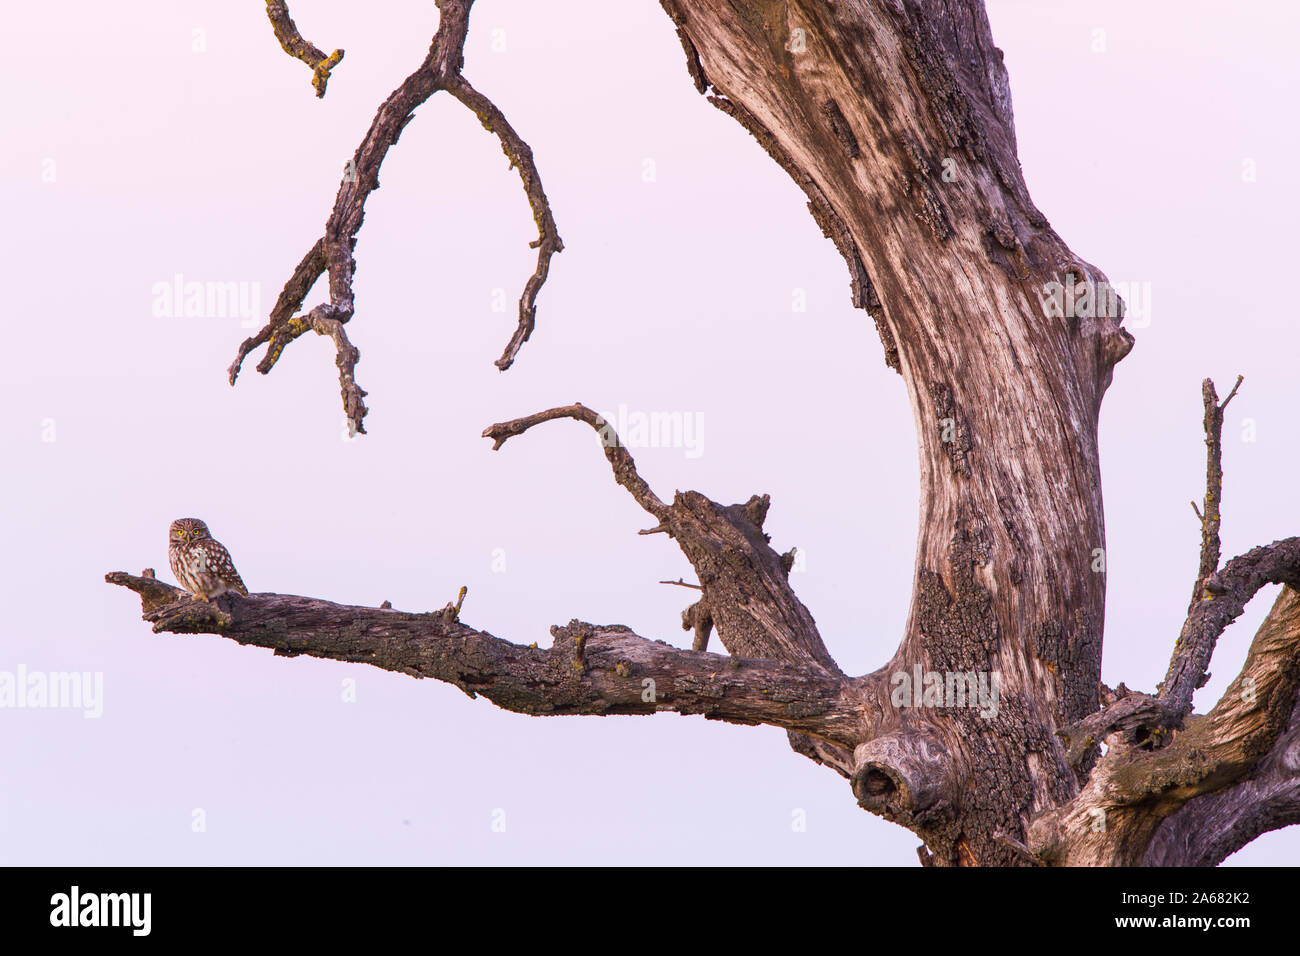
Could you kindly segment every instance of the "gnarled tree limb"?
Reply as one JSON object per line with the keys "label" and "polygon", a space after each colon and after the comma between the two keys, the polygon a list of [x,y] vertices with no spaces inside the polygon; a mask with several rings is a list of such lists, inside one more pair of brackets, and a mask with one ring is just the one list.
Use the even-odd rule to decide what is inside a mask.
{"label": "gnarled tree limb", "polygon": [[[323,237],[315,243],[289,277],[264,327],[241,344],[227,376],[233,386],[246,357],[264,343],[268,349],[256,369],[267,375],[288,345],[308,330],[331,337],[336,344],[342,399],[351,433],[364,433],[365,392],[357,383],[354,371],[360,352],[349,342],[341,327],[354,316],[353,276],[355,269],[353,251],[363,220],[366,200],[379,185],[378,173],[386,155],[419,106],[440,90],[447,90],[477,115],[486,128],[497,134],[512,165],[518,167],[539,231],[538,264],[521,297],[518,327],[496,365],[503,370],[508,368],[533,329],[536,297],[547,276],[551,257],[563,248],[530,149],[494,104],[470,85],[461,74],[469,16],[474,0],[439,0],[439,24],[426,59],[381,105],[364,139],[349,162]],[[328,272],[329,300],[300,315],[296,315],[314,283]]]}
{"label": "gnarled tree limb", "polygon": [[761,529],[769,506],[768,496],[755,496],[743,505],[722,506],[696,491],[678,492],[671,504],[665,504],[637,474],[634,462],[611,425],[584,405],[574,404],[491,426],[482,435],[494,440],[494,449],[499,449],[507,439],[543,422],[565,417],[586,423],[600,434],[604,451],[617,480],[677,543],[696,571],[711,618],[726,649],[736,656],[812,661],[838,674],[839,670],[822,642],[813,619],[788,584],[789,568],[769,543],[770,539]]}
{"label": "gnarled tree limb", "polygon": [[859,704],[851,682],[818,666],[771,660],[744,659],[680,649],[641,637],[621,625],[596,625],[578,621],[551,628],[551,648],[514,644],[468,625],[445,612],[419,613],[346,605],[292,595],[264,593],[224,595],[209,605],[155,579],[114,571],[105,580],[141,594],[145,620],[154,624],[154,631],[181,634],[215,633],[243,644],[272,649],[278,656],[307,656],[365,664],[421,678],[432,678],[454,684],[471,697],[481,695],[506,710],[532,715],[646,715],[662,712],[693,714],[737,724],[770,724],[850,747],[857,730]]}
{"label": "gnarled tree limb", "polygon": [[1191,710],[1193,693],[1208,680],[1207,667],[1218,637],[1244,610],[1246,604],[1260,589],[1269,584],[1283,584],[1300,589],[1300,537],[1292,537],[1258,547],[1229,561],[1222,569],[1212,574],[1204,580],[1205,597],[1193,608],[1184,625],[1159,696],[1169,721],[1177,721]]}

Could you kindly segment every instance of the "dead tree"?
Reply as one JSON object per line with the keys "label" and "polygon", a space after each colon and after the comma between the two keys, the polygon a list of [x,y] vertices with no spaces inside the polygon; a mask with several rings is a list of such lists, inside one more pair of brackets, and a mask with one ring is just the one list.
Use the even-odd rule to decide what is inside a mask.
{"label": "dead tree", "polygon": [[[903,379],[920,433],[922,513],[909,617],[893,659],[863,677],[843,674],[789,583],[790,556],[774,551],[763,529],[768,497],[726,506],[692,490],[663,501],[638,475],[632,457],[594,412],[576,403],[487,428],[495,447],[548,420],[570,419],[602,431],[614,478],[680,547],[697,574],[700,597],[682,616],[696,637],[691,651],[642,637],[622,626],[575,621],[551,628],[551,647],[505,641],[462,622],[458,605],[424,615],[267,593],[197,602],[151,576],[114,573],[107,580],[138,592],[155,632],[216,633],[243,643],[436,678],[516,712],[537,715],[677,713],[786,728],[793,749],[844,776],[860,806],[914,831],[924,865],[1215,864],[1259,834],[1300,820],[1300,538],[1286,538],[1223,562],[1219,553],[1222,404],[1208,379],[1203,386],[1208,465],[1199,571],[1166,678],[1153,694],[1101,685],[1105,544],[1097,433],[1100,400],[1134,339],[1122,326],[1122,307],[1062,308],[1060,289],[1105,302],[1106,275],[1073,253],[1030,200],[1018,162],[1007,74],[980,0],[664,0],[697,91],[749,132],[806,193],[810,212],[848,265],[852,301],[876,321],[886,361]],[[348,166],[326,227],[288,278],[264,328],[240,347],[229,379],[253,350],[267,347],[257,369],[268,373],[285,348],[310,329],[335,341],[344,410],[358,432],[366,412],[346,325],[354,317],[353,248],[384,157],[422,102],[443,90],[474,112],[518,169],[538,227],[537,264],[519,300],[517,328],[496,365],[507,369],[533,329],[537,295],[562,244],[530,148],[498,109],[461,74],[472,0],[441,0],[438,30],[425,60],[384,102]],[[1287,584],[1255,637],[1241,673],[1208,715],[1191,713],[1217,639],[1261,586]],[[964,707],[896,707],[897,674],[1001,675],[995,715]],[[326,55],[300,36],[282,2],[270,0],[267,11],[285,50],[308,63],[319,95],[343,52]],[[328,299],[307,309],[303,302],[319,277],[327,278]],[[725,654],[705,650],[714,630]]]}

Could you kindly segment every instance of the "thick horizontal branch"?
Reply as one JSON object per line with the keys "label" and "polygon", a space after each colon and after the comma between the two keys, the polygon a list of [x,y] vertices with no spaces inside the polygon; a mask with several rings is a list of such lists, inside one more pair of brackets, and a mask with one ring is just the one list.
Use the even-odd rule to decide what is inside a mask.
{"label": "thick horizontal branch", "polygon": [[481,695],[506,710],[532,715],[645,715],[668,711],[747,725],[767,724],[817,737],[834,745],[851,747],[858,725],[858,705],[851,682],[816,666],[769,660],[742,659],[681,649],[638,636],[626,627],[575,622],[551,628],[552,647],[516,645],[463,623],[450,611],[419,613],[339,604],[300,596],[278,594],[226,595],[211,604],[190,599],[183,592],[150,577],[114,572],[105,580],[141,594],[144,618],[157,632],[218,634],[242,644],[268,648],[281,656],[301,655],[364,664],[413,676],[449,682],[473,697]]}

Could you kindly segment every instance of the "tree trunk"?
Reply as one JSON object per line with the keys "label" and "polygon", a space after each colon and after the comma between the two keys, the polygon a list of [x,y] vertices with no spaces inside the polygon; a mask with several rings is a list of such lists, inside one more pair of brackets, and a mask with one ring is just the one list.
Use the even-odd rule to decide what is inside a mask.
{"label": "tree trunk", "polygon": [[[1073,256],[1029,199],[1017,162],[1007,77],[978,0],[945,4],[941,20],[931,7],[913,3],[731,2],[678,3],[674,17],[720,107],[743,123],[806,190],[825,230],[836,236],[862,291],[857,300],[876,315],[888,359],[906,382],[919,436],[922,510],[914,590],[906,633],[894,658],[872,677],[887,698],[891,674],[923,671],[1001,673],[1001,708],[992,722],[972,710],[885,709],[869,734],[924,738],[947,755],[942,779],[924,785],[937,802],[929,808],[899,806],[895,786],[861,753],[855,783],[884,814],[919,827],[936,863],[1009,863],[1015,854],[992,835],[1023,836],[1032,812],[1067,799],[1076,784],[1052,731],[1097,709],[1104,605],[1104,537],[1097,440],[1098,411],[1114,365],[1132,345],[1115,318],[1071,318],[1044,298],[1050,282],[1104,282],[1102,273]],[[960,815],[947,813],[964,793]]]}

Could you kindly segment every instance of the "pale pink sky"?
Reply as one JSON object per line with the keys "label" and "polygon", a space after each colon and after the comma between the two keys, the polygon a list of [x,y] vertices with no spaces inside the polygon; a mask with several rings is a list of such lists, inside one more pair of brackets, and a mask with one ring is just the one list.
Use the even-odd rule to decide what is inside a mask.
{"label": "pale pink sky", "polygon": [[[723,502],[769,492],[774,545],[806,551],[798,589],[843,668],[859,674],[887,660],[904,626],[914,558],[917,467],[911,412],[867,316],[850,308],[846,268],[807,214],[801,193],[739,127],[694,94],[670,23],[655,0],[549,3],[478,0],[465,72],[532,144],[566,246],[539,301],[538,329],[509,373],[494,369],[513,317],[491,310],[495,288],[512,303],[532,265],[533,224],[515,173],[472,115],[443,95],[421,109],[386,162],[357,247],[357,377],[370,394],[369,438],[344,442],[332,348],[314,335],[290,348],[273,374],[226,386],[225,369],[246,332],[237,319],[155,317],[152,287],[174,279],[259,283],[264,309],[321,229],[342,169],[379,103],[424,55],[437,17],[432,3],[294,2],[296,22],[318,46],[348,50],[322,102],[313,97],[307,68],[281,53],[259,4],[149,2],[131,10],[77,0],[15,7],[0,71],[6,148],[0,154],[8,322],[0,394],[5,457],[0,591],[6,610],[0,669],[103,671],[103,717],[58,710],[0,710],[0,862],[17,864],[440,863],[915,863],[916,837],[857,808],[843,779],[790,752],[783,732],[678,718],[539,719],[506,714],[451,687],[354,665],[281,658],[216,637],[152,636],[133,595],[102,583],[106,570],[166,569],[165,528],[175,516],[200,515],[230,548],[249,588],[416,609],[438,608],[468,584],[465,620],[516,642],[549,641],[548,626],[579,617],[681,644],[682,591],[655,583],[691,571],[670,540],[635,535],[646,522],[579,425],[555,422],[493,453],[480,433],[487,424],[566,402],[701,415],[704,451],[639,449],[640,470],[661,495],[691,487]],[[1299,10],[1281,3],[991,1],[990,16],[1010,72],[1022,162],[1036,202],[1074,249],[1117,281],[1149,282],[1151,315],[1107,396],[1101,423],[1110,573],[1104,679],[1149,689],[1163,674],[1196,565],[1198,528],[1187,502],[1203,490],[1200,379],[1247,377],[1226,422],[1224,546],[1228,555],[1297,531],[1295,252]],[[1225,636],[1197,705],[1204,710],[1232,676],[1274,592],[1271,588]],[[1297,830],[1263,837],[1232,862],[1292,863],[1300,841]]]}

